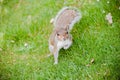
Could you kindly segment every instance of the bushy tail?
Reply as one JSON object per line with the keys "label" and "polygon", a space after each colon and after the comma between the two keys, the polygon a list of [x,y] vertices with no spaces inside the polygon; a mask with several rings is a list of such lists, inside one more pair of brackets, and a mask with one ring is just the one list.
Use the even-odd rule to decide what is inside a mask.
{"label": "bushy tail", "polygon": [[[70,31],[73,27],[74,25],[74,24],[80,21],[82,17],[82,15],[80,11],[76,8],[72,7],[74,8],[70,7],[70,9],[72,9],[76,11],[77,16],[74,18],[69,26]],[[69,7],[68,6],[68,8],[69,8]]]}
{"label": "bushy tail", "polygon": [[51,22],[53,22],[54,26],[58,26],[56,27],[61,26],[59,27],[64,26],[68,25],[70,30],[71,30],[75,23],[79,21],[80,21],[81,17],[82,19],[82,14],[81,13],[77,8],[71,7],[63,7],[58,13],[56,17],[55,17],[53,21],[53,18]]}

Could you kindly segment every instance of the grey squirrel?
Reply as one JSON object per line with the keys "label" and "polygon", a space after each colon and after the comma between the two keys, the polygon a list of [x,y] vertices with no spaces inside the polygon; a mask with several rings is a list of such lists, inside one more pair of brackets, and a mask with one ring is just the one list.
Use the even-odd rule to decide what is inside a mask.
{"label": "grey squirrel", "polygon": [[78,22],[81,18],[82,17],[80,12],[75,8],[71,7],[63,7],[58,13],[55,18],[50,21],[50,23],[53,23],[54,27],[52,34],[50,35],[49,42],[49,49],[52,54],[53,52],[54,58],[54,64],[58,64],[58,58],[59,52],[61,48],[66,49],[68,49],[72,44],[72,34],[71,36],[70,32],[72,29],[72,28],[76,22]]}

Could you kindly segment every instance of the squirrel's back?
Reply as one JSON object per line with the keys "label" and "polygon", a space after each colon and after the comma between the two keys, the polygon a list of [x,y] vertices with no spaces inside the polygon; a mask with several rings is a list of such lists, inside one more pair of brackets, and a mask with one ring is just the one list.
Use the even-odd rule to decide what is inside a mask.
{"label": "squirrel's back", "polygon": [[81,17],[81,13],[75,8],[69,7],[65,7],[60,10],[55,18],[54,22],[54,26],[57,27],[62,27],[69,26],[69,29],[72,29],[73,25],[80,20],[82,16]]}

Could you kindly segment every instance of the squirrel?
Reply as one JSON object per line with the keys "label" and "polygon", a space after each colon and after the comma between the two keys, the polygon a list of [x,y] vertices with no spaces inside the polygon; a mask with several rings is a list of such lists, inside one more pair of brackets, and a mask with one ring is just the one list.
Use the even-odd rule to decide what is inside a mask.
{"label": "squirrel", "polygon": [[71,7],[63,7],[58,13],[55,18],[50,21],[50,23],[53,23],[54,27],[52,34],[50,35],[49,42],[49,49],[52,54],[53,52],[54,58],[54,64],[58,64],[58,58],[59,52],[61,48],[66,49],[68,49],[72,44],[72,34],[71,36],[70,32],[72,29],[75,23],[79,21],[81,18],[82,17],[80,12],[75,8]]}

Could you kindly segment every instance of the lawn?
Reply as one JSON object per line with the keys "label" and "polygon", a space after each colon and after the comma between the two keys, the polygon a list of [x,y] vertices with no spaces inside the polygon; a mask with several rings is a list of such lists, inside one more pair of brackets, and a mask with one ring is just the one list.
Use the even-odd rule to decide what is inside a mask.
{"label": "lawn", "polygon": [[[0,80],[120,80],[120,0],[0,0]],[[73,29],[71,33],[73,37],[73,45],[67,50],[61,49],[59,57],[59,63],[56,65],[53,64],[54,62],[53,56],[48,57],[46,56],[50,53],[48,47],[48,41],[49,37],[53,30],[53,26],[50,22],[51,18],[55,17],[58,11],[65,6],[73,6],[77,8],[81,11],[82,15],[82,20],[75,24]],[[113,22],[111,25],[105,18],[108,13],[111,13],[112,18]]]}

